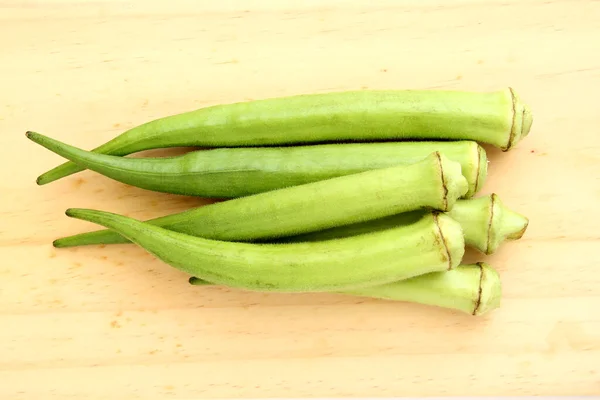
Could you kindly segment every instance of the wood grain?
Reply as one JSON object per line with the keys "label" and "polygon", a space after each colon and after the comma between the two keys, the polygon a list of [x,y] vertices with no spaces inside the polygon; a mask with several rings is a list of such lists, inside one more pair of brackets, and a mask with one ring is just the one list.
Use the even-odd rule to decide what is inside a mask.
{"label": "wood grain", "polygon": [[[600,394],[600,236],[596,230],[600,215],[600,115],[596,96],[600,87],[600,3],[596,1],[297,1],[213,2],[181,1],[0,1],[0,159],[4,176],[0,184],[0,398],[149,398],[294,397],[576,394]],[[35,130],[88,150],[139,123],[208,105],[293,94],[358,89],[416,88],[492,90],[511,85],[533,108],[534,122],[530,135],[515,149],[505,154],[489,148],[490,174],[482,194],[496,192],[507,205],[529,216],[531,223],[523,240],[505,244],[496,255],[484,257],[471,253],[470,258],[489,262],[501,272],[504,295],[501,309],[479,319],[423,306],[360,299],[338,295],[282,295],[247,293],[221,288],[189,287],[187,277],[132,245],[53,250],[52,239],[97,227],[63,216],[67,207],[93,207],[144,219],[204,204],[209,201],[154,193],[122,185],[86,171],[42,187],[35,186],[35,177],[64,160],[25,139],[25,130]]]}

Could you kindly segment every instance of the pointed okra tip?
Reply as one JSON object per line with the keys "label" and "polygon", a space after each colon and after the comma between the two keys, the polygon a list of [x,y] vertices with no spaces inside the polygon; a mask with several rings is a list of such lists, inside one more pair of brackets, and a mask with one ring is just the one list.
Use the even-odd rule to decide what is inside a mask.
{"label": "pointed okra tip", "polygon": [[480,276],[479,291],[478,296],[473,313],[476,316],[480,316],[500,307],[502,291],[501,281],[498,272],[485,262],[480,262],[476,264],[479,266],[481,275]]}
{"label": "pointed okra tip", "polygon": [[69,217],[78,219],[87,220],[90,216],[91,215],[103,214],[103,212],[99,212],[95,210],[86,209],[82,208],[67,208],[69,209],[65,210],[65,215]]}
{"label": "pointed okra tip", "polygon": [[52,246],[56,248],[62,248],[67,247],[69,246],[65,245],[63,240],[61,239],[56,239],[52,241]]}
{"label": "pointed okra tip", "polygon": [[34,131],[26,131],[25,136],[30,140],[38,144],[39,144],[44,141],[45,138],[46,140],[46,136]]}
{"label": "pointed okra tip", "polygon": [[188,283],[191,285],[196,286],[208,286],[212,285],[212,283],[196,277],[193,276],[188,279]]}
{"label": "pointed okra tip", "polygon": [[36,184],[39,186],[41,186],[45,184],[46,183],[43,178],[42,176],[38,176],[36,179]]}
{"label": "pointed okra tip", "polygon": [[[37,132],[31,131],[26,131],[25,136],[30,140],[45,147],[43,143],[47,143],[47,137]],[[44,173],[36,178],[36,184],[40,186],[44,185],[50,182]]]}
{"label": "pointed okra tip", "polygon": [[[39,143],[39,140],[40,134],[37,133],[32,131],[26,131],[25,136],[29,139],[36,143]],[[38,176],[36,179],[36,184],[39,186],[43,185],[44,183],[41,176]]]}

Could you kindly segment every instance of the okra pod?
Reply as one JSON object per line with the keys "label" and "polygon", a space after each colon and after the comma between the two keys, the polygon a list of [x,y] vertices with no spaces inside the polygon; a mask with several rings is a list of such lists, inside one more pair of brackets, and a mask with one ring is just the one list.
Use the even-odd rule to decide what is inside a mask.
{"label": "okra pod", "polygon": [[462,175],[467,179],[469,188],[464,197],[471,197],[482,187],[487,176],[487,159],[485,151],[478,143],[471,141],[455,141],[328,144],[307,146],[240,148],[225,148],[194,151],[181,156],[161,158],[131,158],[108,155],[85,151],[37,133],[30,132],[26,135],[33,141],[81,166],[120,182],[148,190],[175,194],[219,198],[234,198],[312,182],[369,170],[416,162],[436,151],[461,164]]}
{"label": "okra pod", "polygon": [[[501,302],[502,287],[500,277],[497,271],[488,264],[481,262],[474,264],[463,264],[449,271],[428,273],[403,280],[381,285],[376,285],[363,288],[344,291],[338,293],[357,296],[421,304],[455,310],[477,316],[485,314],[499,307]],[[193,285],[213,285],[212,283],[192,276],[188,281]]]}
{"label": "okra pod", "polygon": [[[233,199],[196,208],[180,213],[154,219],[146,222],[153,225],[210,239],[238,241],[248,241],[288,236],[346,225],[420,209],[450,210],[455,204],[457,199],[467,192],[467,182],[461,172],[460,164],[450,160],[436,151],[416,163],[371,170]],[[59,239],[54,242],[55,247],[65,247],[89,244],[127,243],[117,232],[99,231]]]}
{"label": "okra pod", "polygon": [[431,272],[451,270],[461,263],[464,252],[464,241],[460,225],[447,215],[430,212],[414,223],[375,233],[321,242],[281,244],[260,244],[220,241],[192,236],[172,231],[124,216],[96,210],[70,209],[65,213],[71,217],[95,223],[116,231],[167,264],[198,278],[217,284],[248,290],[286,292],[319,292],[362,289],[375,285],[382,285]]}
{"label": "okra pod", "polygon": [[[528,218],[504,205],[497,194],[493,194],[472,199],[458,200],[447,214],[461,225],[466,245],[488,255],[493,254],[504,241],[521,239],[529,224]],[[388,229],[415,222],[427,211],[416,210],[362,222],[327,229],[317,230],[298,235],[284,236],[274,239],[253,238],[244,240],[262,243],[283,243],[317,241],[335,239]],[[213,207],[221,203],[217,203],[166,216],[148,222],[165,228],[194,236],[210,238],[223,238],[218,234],[206,234],[206,224],[201,224],[206,207]],[[127,239],[110,230],[102,230],[62,238],[55,241],[55,247],[69,247],[82,245],[127,243]],[[223,240],[243,241],[235,237],[237,228],[234,221],[221,228],[228,231],[228,238]],[[264,220],[254,220],[257,227],[264,223],[270,223],[271,219],[266,214]],[[211,220],[211,225],[220,226],[219,220]],[[180,214],[188,215],[188,219],[182,218]],[[275,213],[271,218],[278,219]]]}
{"label": "okra pod", "polygon": [[[99,147],[93,148],[93,152],[121,156],[149,149],[173,147],[238,147],[282,145],[331,142],[366,142],[396,140],[470,140],[493,145],[507,151],[529,133],[533,119],[529,107],[524,104],[512,88],[501,90],[484,92],[417,90],[393,90],[353,91],[310,94],[217,105],[156,119],[127,130]],[[83,170],[81,166],[69,161],[39,176],[37,182],[42,185]]]}

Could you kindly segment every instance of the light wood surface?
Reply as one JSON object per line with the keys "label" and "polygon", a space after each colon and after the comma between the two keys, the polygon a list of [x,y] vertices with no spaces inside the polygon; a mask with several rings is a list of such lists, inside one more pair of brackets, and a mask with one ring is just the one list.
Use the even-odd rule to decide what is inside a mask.
{"label": "light wood surface", "polygon": [[[41,2],[0,0],[0,161],[3,170],[0,185],[0,399],[39,398],[163,398],[258,397],[600,394],[600,236],[596,231],[600,216],[600,115],[597,96],[600,88],[600,3],[596,1],[274,1],[51,1]],[[39,188],[34,178],[64,160],[24,138],[25,130],[35,130],[88,150],[131,127],[156,118],[213,104],[303,93],[361,89],[413,88],[492,90],[512,85],[535,112],[531,134],[515,149],[505,154],[488,148],[490,176],[481,194],[496,192],[507,205],[530,217],[530,227],[522,240],[505,244],[495,256],[483,257],[471,252],[465,259],[487,261],[501,272],[504,295],[501,308],[481,319],[423,306],[330,295],[278,295],[189,286],[186,276],[132,245],[53,250],[52,239],[98,227],[65,217],[67,207],[97,208],[144,219],[193,207],[208,201],[149,192],[120,184],[87,171]]]}

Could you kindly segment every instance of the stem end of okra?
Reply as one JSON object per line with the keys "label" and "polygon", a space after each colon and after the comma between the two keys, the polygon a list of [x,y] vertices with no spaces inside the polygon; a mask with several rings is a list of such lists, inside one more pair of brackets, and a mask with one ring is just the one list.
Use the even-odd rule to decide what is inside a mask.
{"label": "stem end of okra", "polygon": [[533,116],[530,107],[524,103],[518,94],[511,87],[509,89],[512,96],[513,108],[513,121],[507,145],[502,148],[503,151],[507,151],[514,147],[517,143],[529,134],[533,121]]}
{"label": "stem end of okra", "polygon": [[451,217],[461,224],[465,237],[465,241],[468,246],[476,249],[482,253],[488,255],[493,254],[504,241],[520,239],[525,232],[529,223],[528,219],[522,215],[513,211],[504,205],[500,200],[497,194],[493,193],[488,195],[461,201],[457,203],[453,209],[447,213]]}
{"label": "stem end of okra", "polygon": [[502,290],[500,277],[497,271],[485,263],[479,261],[478,265],[481,273],[480,278],[478,298],[473,311],[473,316],[480,316],[500,307]]}
{"label": "stem end of okra", "polygon": [[518,240],[523,237],[529,225],[529,219],[525,216],[507,207],[499,201],[497,201],[498,206],[502,209],[502,229],[500,233],[501,238],[508,240]]}
{"label": "stem end of okra", "polygon": [[456,221],[447,215],[442,213],[432,213],[438,228],[438,233],[442,246],[443,252],[442,257],[448,264],[448,270],[451,270],[457,267],[461,262],[464,256],[465,250],[464,234],[461,225]]}
{"label": "stem end of okra", "polygon": [[452,209],[457,200],[465,195],[469,188],[467,179],[463,176],[461,164],[451,160],[441,153],[436,151],[435,154],[439,163],[440,175],[442,182],[442,198],[441,211],[448,211]]}
{"label": "stem end of okra", "polygon": [[529,224],[529,219],[505,206],[501,201],[498,195],[494,193],[491,196],[491,212],[488,230],[488,243],[485,253],[489,255],[494,253],[503,242],[507,240],[519,240],[525,233]]}
{"label": "stem end of okra", "polygon": [[513,221],[509,225],[516,227],[521,227],[517,230],[515,230],[507,235],[507,239],[512,240],[517,240],[521,239],[524,235],[528,227],[529,223],[528,218],[521,215],[512,211],[508,212],[513,215],[507,218],[511,218]]}

